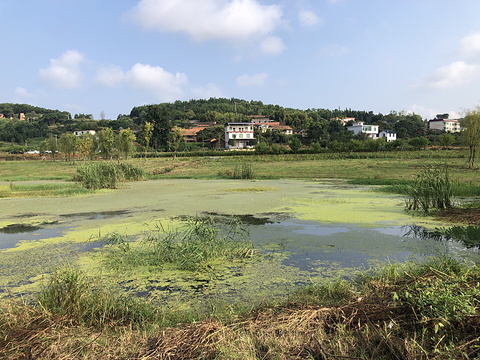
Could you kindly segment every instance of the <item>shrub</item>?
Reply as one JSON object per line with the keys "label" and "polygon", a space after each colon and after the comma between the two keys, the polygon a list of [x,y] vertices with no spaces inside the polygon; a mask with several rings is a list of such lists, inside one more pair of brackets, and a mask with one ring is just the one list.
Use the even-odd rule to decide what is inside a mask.
{"label": "shrub", "polygon": [[122,181],[137,181],[146,178],[148,173],[144,170],[137,166],[123,163],[117,164],[106,162],[99,163],[94,163],[84,164],[77,167],[77,173],[74,178],[74,180],[82,183],[82,186],[88,189],[116,189]]}

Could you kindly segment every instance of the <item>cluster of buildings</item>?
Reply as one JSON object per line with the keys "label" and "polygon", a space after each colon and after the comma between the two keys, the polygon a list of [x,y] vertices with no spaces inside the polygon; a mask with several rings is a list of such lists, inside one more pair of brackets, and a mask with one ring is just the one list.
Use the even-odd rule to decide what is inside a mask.
{"label": "cluster of buildings", "polygon": [[[263,134],[269,130],[278,131],[290,136],[294,133],[291,127],[262,116],[252,116],[250,122],[229,122],[224,125],[225,129],[224,144],[222,139],[212,139],[218,146],[227,149],[247,149],[253,147],[254,133],[254,128],[259,129]],[[355,122],[355,118],[336,118],[331,120],[340,120],[347,130],[351,131],[356,135],[363,133],[367,138],[374,139],[384,138],[388,142],[395,141],[397,137],[397,133],[393,130],[384,130],[379,133],[379,125],[364,124],[363,122]],[[442,119],[436,118],[429,121],[429,129],[433,131],[454,133],[461,132],[460,121],[452,119]],[[202,124],[197,124],[193,127],[188,129],[179,129],[186,142],[196,142],[198,133],[202,130],[217,124],[215,123],[206,123]],[[82,131],[75,131],[74,134],[79,137],[86,133],[95,135],[95,130],[84,130]]]}

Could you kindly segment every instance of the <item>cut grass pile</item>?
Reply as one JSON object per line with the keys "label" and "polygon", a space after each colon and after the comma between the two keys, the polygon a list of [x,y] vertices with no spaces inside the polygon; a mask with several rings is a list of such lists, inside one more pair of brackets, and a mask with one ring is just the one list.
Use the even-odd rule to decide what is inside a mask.
{"label": "cut grass pile", "polygon": [[374,274],[366,274],[355,283],[340,281],[304,289],[289,300],[277,305],[264,305],[250,312],[229,307],[211,307],[210,312],[191,316],[189,320],[185,314],[173,314],[162,308],[136,300],[132,303],[113,289],[85,279],[72,269],[54,275],[35,304],[28,305],[17,300],[5,299],[0,302],[0,357],[11,359],[41,358],[46,359],[86,359],[107,358],[130,359],[414,359],[476,359],[480,354],[480,269],[476,266],[468,266],[448,257],[440,257],[421,264],[390,265]]}

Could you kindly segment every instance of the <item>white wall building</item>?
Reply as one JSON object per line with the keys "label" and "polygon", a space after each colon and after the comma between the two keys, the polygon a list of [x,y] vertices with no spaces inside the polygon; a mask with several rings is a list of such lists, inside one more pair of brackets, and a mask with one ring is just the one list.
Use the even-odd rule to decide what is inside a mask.
{"label": "white wall building", "polygon": [[347,126],[346,129],[354,132],[355,135],[362,133],[366,134],[369,138],[373,139],[377,139],[378,137],[379,126],[377,125],[364,125],[363,122],[357,122],[359,123],[355,123],[351,126]]}
{"label": "white wall building", "polygon": [[379,138],[385,138],[387,142],[395,141],[396,139],[396,132],[392,130],[383,130],[383,131],[379,133]]}
{"label": "white wall building", "polygon": [[251,147],[250,141],[254,139],[254,135],[253,124],[249,123],[232,122],[225,124],[225,149],[242,149],[246,148]]}
{"label": "white wall building", "polygon": [[432,119],[434,120],[429,120],[429,128],[433,130],[437,130],[442,131],[453,133],[462,131],[461,130],[460,122],[459,120],[451,119]]}
{"label": "white wall building", "polygon": [[94,130],[84,130],[80,131],[75,131],[72,133],[78,137],[80,137],[84,134],[96,135],[96,131]]}

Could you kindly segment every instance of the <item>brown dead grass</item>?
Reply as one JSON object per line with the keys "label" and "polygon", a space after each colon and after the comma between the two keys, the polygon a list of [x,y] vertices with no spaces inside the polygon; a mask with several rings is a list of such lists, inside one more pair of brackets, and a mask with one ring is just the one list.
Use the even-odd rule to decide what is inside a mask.
{"label": "brown dead grass", "polygon": [[447,220],[448,221],[454,223],[460,223],[472,225],[480,225],[480,208],[451,208],[449,209],[443,210],[439,213],[438,217],[443,221]]}

